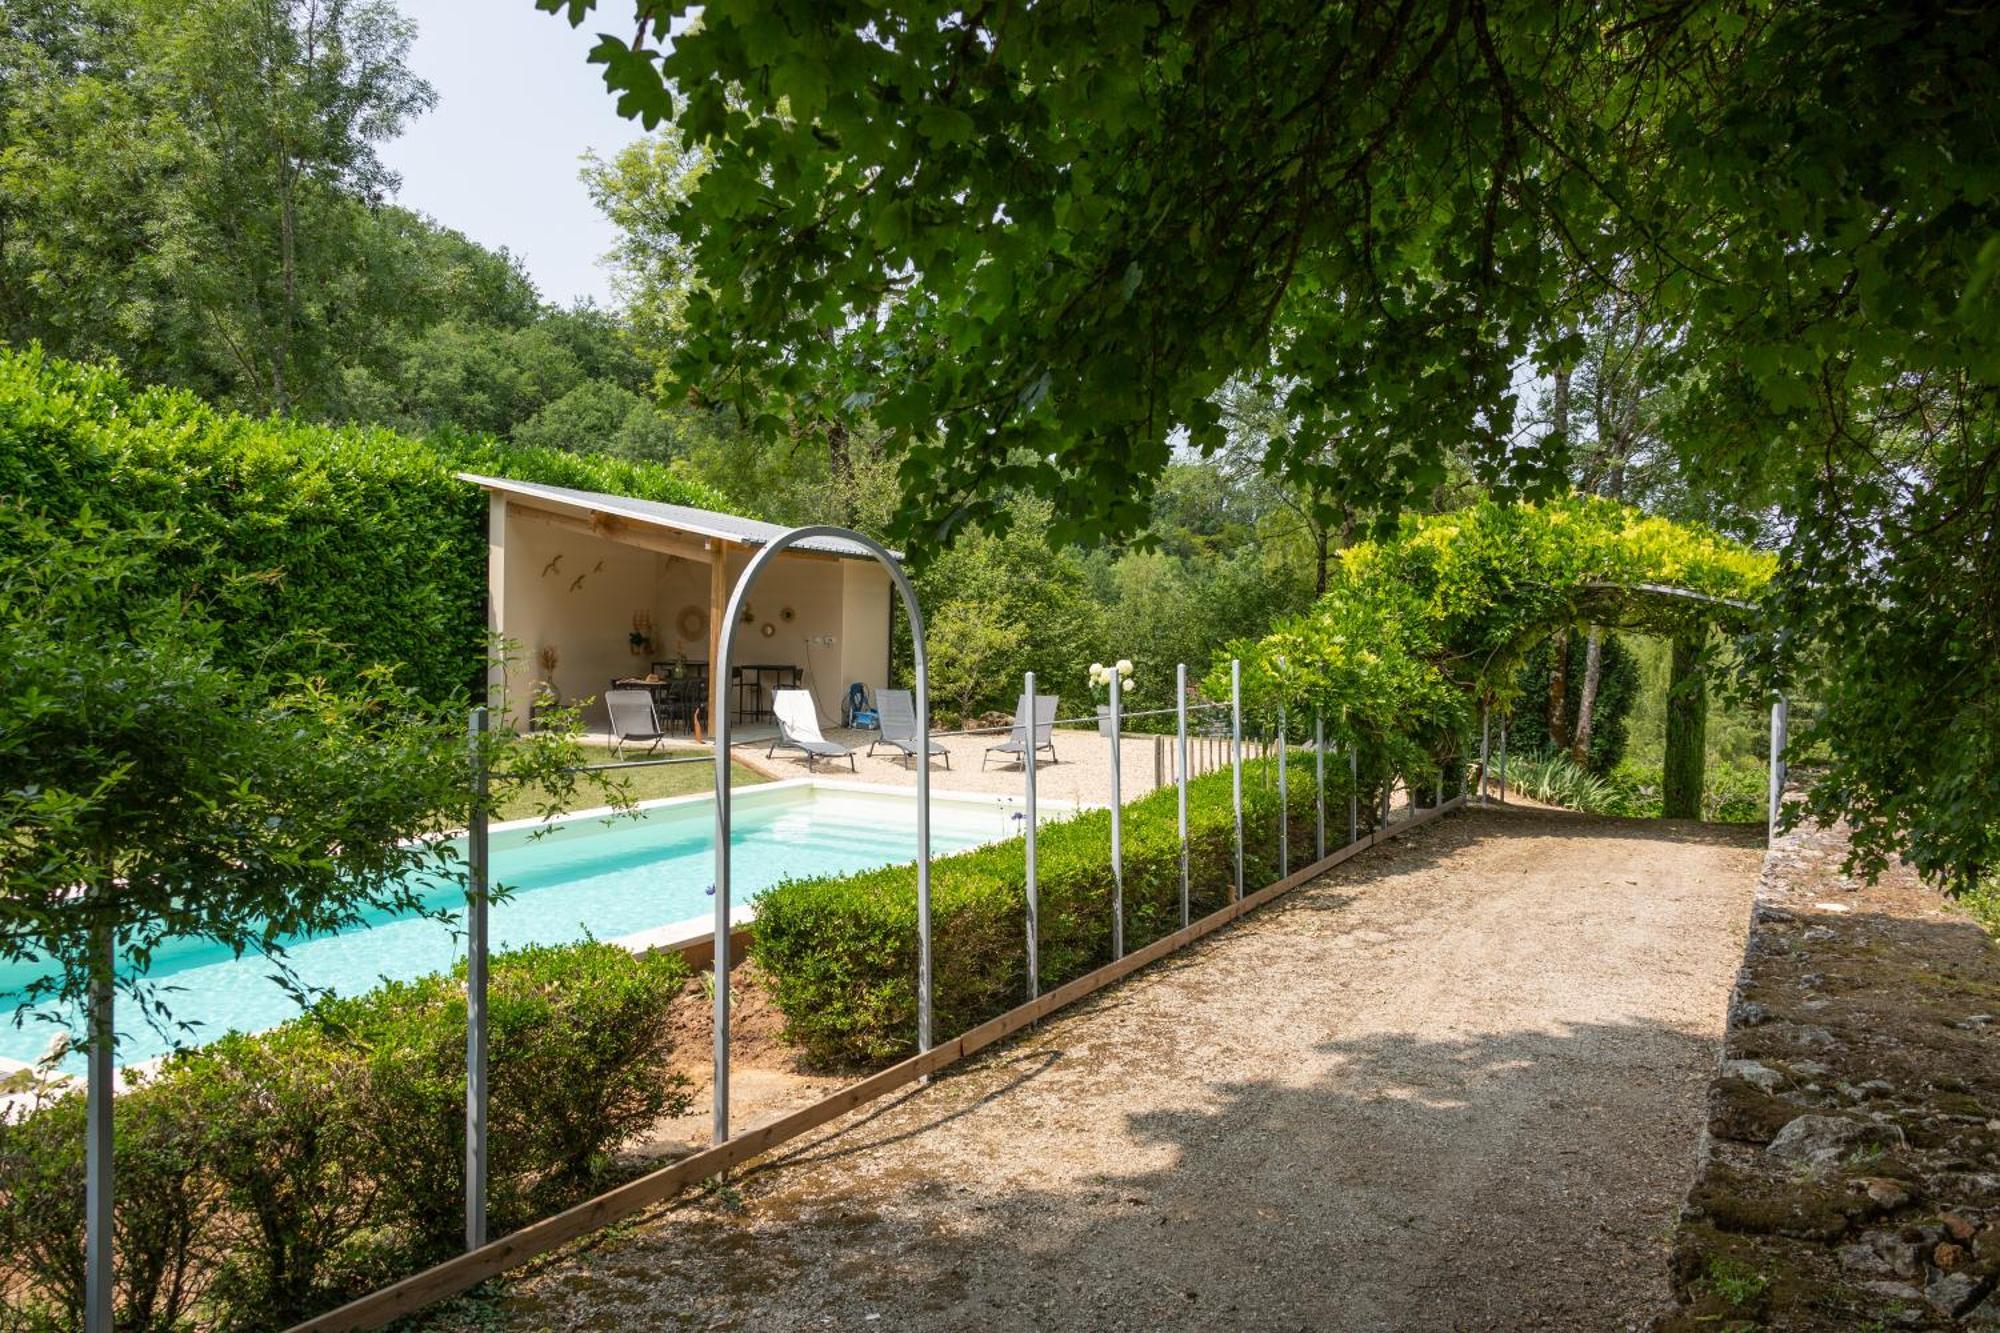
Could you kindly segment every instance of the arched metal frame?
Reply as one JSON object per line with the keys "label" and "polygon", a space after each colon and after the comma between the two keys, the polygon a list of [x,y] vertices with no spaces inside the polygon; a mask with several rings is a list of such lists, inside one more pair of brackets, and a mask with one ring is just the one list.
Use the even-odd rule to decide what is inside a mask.
{"label": "arched metal frame", "polygon": [[[918,1051],[928,1051],[932,1044],[932,974],[930,888],[929,711],[924,625],[914,590],[898,559],[886,548],[861,533],[833,525],[815,525],[790,529],[759,550],[739,576],[728,602],[716,660],[711,666],[718,701],[727,687],[735,638],[745,598],[766,566],[791,547],[807,540],[835,538],[862,547],[889,572],[911,623],[915,680],[915,707],[919,728],[916,753],[925,759],[917,765],[917,828],[919,975]],[[722,1144],[729,1136],[728,1034],[729,1030],[731,760],[729,710],[725,705],[711,721],[715,751],[716,817],[715,876],[713,1116],[712,1142]]]}

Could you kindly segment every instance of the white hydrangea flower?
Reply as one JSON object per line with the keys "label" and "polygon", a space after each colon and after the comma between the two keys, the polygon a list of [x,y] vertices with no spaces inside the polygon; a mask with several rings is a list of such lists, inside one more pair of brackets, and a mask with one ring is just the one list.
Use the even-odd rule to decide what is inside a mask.
{"label": "white hydrangea flower", "polygon": [[1132,674],[1133,668],[1133,664],[1130,659],[1120,659],[1116,664],[1117,671],[1122,675],[1128,677]]}

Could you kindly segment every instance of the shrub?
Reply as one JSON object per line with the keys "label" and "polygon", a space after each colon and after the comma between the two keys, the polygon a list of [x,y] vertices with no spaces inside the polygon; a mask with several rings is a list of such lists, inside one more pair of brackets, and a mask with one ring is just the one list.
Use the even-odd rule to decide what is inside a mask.
{"label": "shrub", "polygon": [[[174,1057],[117,1101],[115,1142],[116,1261],[120,1328],[280,1327],[458,1248],[461,1243],[465,1013],[462,970],[322,1003],[307,1015],[263,1034],[235,1035]],[[690,975],[677,955],[634,957],[616,945],[592,943],[530,948],[494,956],[490,990],[492,1217],[499,1230],[568,1204],[599,1181],[613,1150],[656,1117],[687,1109],[687,1081],[667,1068],[673,1047],[667,1009]],[[82,1321],[84,1098],[68,1092],[0,1130],[0,1287],[20,1323],[66,1327]]]}
{"label": "shrub", "polygon": [[1593,814],[1618,816],[1633,814],[1633,795],[1615,782],[1598,776],[1579,766],[1565,754],[1545,755],[1528,753],[1508,755],[1505,774],[1509,790],[1536,801]]}
{"label": "shrub", "polygon": [[454,475],[462,470],[708,507],[722,504],[718,495],[670,467],[502,444],[488,438],[445,434],[422,441],[381,429],[335,428],[217,412],[186,392],[137,389],[114,370],[51,359],[32,349],[0,352],[0,491],[33,512],[62,521],[86,511],[121,528],[150,513],[165,517],[181,531],[168,592],[222,602],[244,654],[306,628],[343,649],[299,666],[340,678],[366,665],[395,665],[404,683],[435,702],[455,698],[472,686],[485,658],[486,497]]}
{"label": "shrub", "polygon": [[362,1290],[381,1272],[380,1255],[371,1251],[381,1180],[369,1170],[360,1129],[368,1120],[368,1093],[357,1054],[301,1021],[258,1035],[231,1034],[207,1047],[172,1058],[152,1094],[187,1110],[203,1132],[197,1160],[219,1189],[217,1264],[211,1293],[221,1327],[282,1327]]}
{"label": "shrub", "polygon": [[[114,1147],[115,1322],[120,1329],[168,1329],[180,1326],[206,1286],[215,1238],[209,1223],[219,1190],[201,1168],[202,1124],[175,1088],[142,1077],[138,1089],[120,1100]],[[60,1093],[23,1118],[0,1118],[0,1288],[15,1302],[13,1312],[25,1326],[80,1327],[83,1318],[85,1281],[84,1225],[85,1099],[80,1091]]]}
{"label": "shrub", "polygon": [[[917,1006],[915,868],[906,864],[837,877],[787,881],[761,894],[751,950],[786,1021],[786,1034],[813,1061],[828,1064],[887,1062],[913,1052]],[[932,872],[935,1033],[953,1036],[1025,1000],[1025,855],[1020,838],[936,860]],[[1109,812],[1092,811],[1042,827],[1038,841],[1040,987],[1044,992],[1111,960]],[[1135,949],[1179,927],[1179,858],[1175,792],[1169,786],[1125,807],[1123,834],[1125,947]],[[1230,775],[1224,770],[1190,783],[1189,819],[1191,911],[1197,917],[1228,902],[1234,873]],[[1277,878],[1275,761],[1245,764],[1246,891]],[[1291,865],[1299,868],[1311,860],[1315,838],[1311,755],[1300,753],[1291,770]],[[1345,764],[1328,764],[1329,831],[1345,825],[1333,812],[1349,793]]]}
{"label": "shrub", "polygon": [[[489,986],[489,1215],[500,1232],[592,1193],[617,1146],[664,1114],[683,1114],[690,1102],[687,1079],[667,1069],[673,1046],[666,1009],[691,976],[679,955],[634,956],[617,945],[593,941],[575,945],[529,947],[495,956]],[[367,1064],[370,1105],[366,1129],[387,1196],[387,1210],[398,1217],[425,1256],[450,1252],[462,1242],[466,1013],[463,965],[452,975],[388,984],[358,998],[322,1003],[313,1020],[360,1049]]]}

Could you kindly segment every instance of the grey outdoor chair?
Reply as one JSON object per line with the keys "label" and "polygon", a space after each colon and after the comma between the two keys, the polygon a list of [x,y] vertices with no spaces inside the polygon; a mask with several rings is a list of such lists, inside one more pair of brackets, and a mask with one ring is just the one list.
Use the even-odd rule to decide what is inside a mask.
{"label": "grey outdoor chair", "polygon": [[[879,727],[879,737],[870,743],[867,753],[871,758],[878,745],[887,745],[897,749],[913,762],[916,758],[919,739],[919,729],[912,692],[907,690],[877,690],[876,697]],[[929,742],[929,755],[944,756],[946,767],[950,769],[950,750],[934,739]]]}
{"label": "grey outdoor chair", "polygon": [[1024,694],[1019,699],[1013,725],[1007,741],[988,747],[982,757],[982,770],[991,754],[997,752],[1012,755],[1022,763],[1030,744],[1036,753],[1047,750],[1050,764],[1058,762],[1052,736],[1053,726],[1058,711],[1059,695],[1036,695],[1034,699],[1032,737],[1030,743],[1029,698]]}
{"label": "grey outdoor chair", "polygon": [[625,746],[646,743],[648,754],[657,750],[667,736],[660,724],[651,691],[646,689],[614,688],[606,691],[605,698],[615,754],[622,758]]}
{"label": "grey outdoor chair", "polygon": [[779,689],[772,693],[772,711],[780,731],[767,751],[767,759],[779,748],[798,749],[806,755],[809,773],[819,758],[849,758],[851,771],[856,768],[852,747],[826,740],[820,732],[816,708],[809,692],[804,689]]}

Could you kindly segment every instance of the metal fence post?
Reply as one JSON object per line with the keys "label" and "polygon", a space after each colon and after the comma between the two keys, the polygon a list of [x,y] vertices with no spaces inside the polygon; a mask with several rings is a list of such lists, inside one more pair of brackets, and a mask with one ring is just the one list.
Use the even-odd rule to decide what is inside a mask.
{"label": "metal fence post", "polygon": [[1788,700],[1780,692],[1772,703],[1769,768],[1769,789],[1767,827],[1767,840],[1775,838],[1779,827],[1780,809],[1788,775],[1784,753],[1788,743]]}
{"label": "metal fence post", "polygon": [[1350,741],[1347,747],[1350,773],[1350,794],[1348,806],[1348,841],[1350,845],[1357,841],[1359,833],[1358,824],[1359,793],[1358,776],[1358,750],[1354,742]]}
{"label": "metal fence post", "polygon": [[1027,998],[1031,1001],[1038,997],[1039,975],[1038,947],[1039,943],[1037,841],[1038,829],[1035,736],[1035,673],[1024,672],[1024,691],[1030,728],[1024,755],[1026,826],[1024,830],[1026,922]]}
{"label": "metal fence post", "polygon": [[1177,793],[1177,827],[1179,843],[1180,883],[1180,917],[1182,929],[1190,924],[1190,877],[1188,825],[1188,749],[1186,664],[1181,662],[1176,669],[1177,756],[1176,761]]}
{"label": "metal fence post", "polygon": [[1503,715],[1500,723],[1497,765],[1497,775],[1499,799],[1503,805],[1507,798],[1506,767],[1507,749],[1507,718]]}
{"label": "metal fence post", "polygon": [[1241,659],[1231,659],[1231,731],[1232,793],[1234,824],[1234,867],[1233,900],[1240,900],[1244,893],[1245,868],[1243,811],[1242,752]]}
{"label": "metal fence post", "polygon": [[88,1333],[112,1333],[114,1325],[114,1170],[115,1030],[113,1003],[116,956],[115,933],[108,922],[93,928],[93,958],[87,1017],[89,1041],[86,1088],[86,1130],[85,1327]]}
{"label": "metal fence post", "polygon": [[1276,732],[1278,772],[1279,818],[1279,879],[1289,877],[1289,816],[1287,762],[1286,711],[1282,705],[1278,708]]}
{"label": "metal fence post", "polygon": [[1110,831],[1113,884],[1112,908],[1113,914],[1112,947],[1114,959],[1122,958],[1124,951],[1122,846],[1122,803],[1121,780],[1122,754],[1121,714],[1122,678],[1115,665],[1110,674],[1109,693],[1109,712],[1111,751],[1110,779],[1111,819]]}
{"label": "metal fence post", "polygon": [[1323,717],[1316,712],[1314,745],[1315,757],[1316,826],[1315,844],[1316,860],[1324,859],[1326,855],[1325,747]]}
{"label": "metal fence post", "polygon": [[489,1067],[488,1030],[489,951],[489,822],[486,753],[489,719],[486,706],[472,708],[468,728],[471,781],[471,796],[467,840],[467,1075],[465,1099],[465,1239],[467,1250],[479,1249],[487,1240]]}

